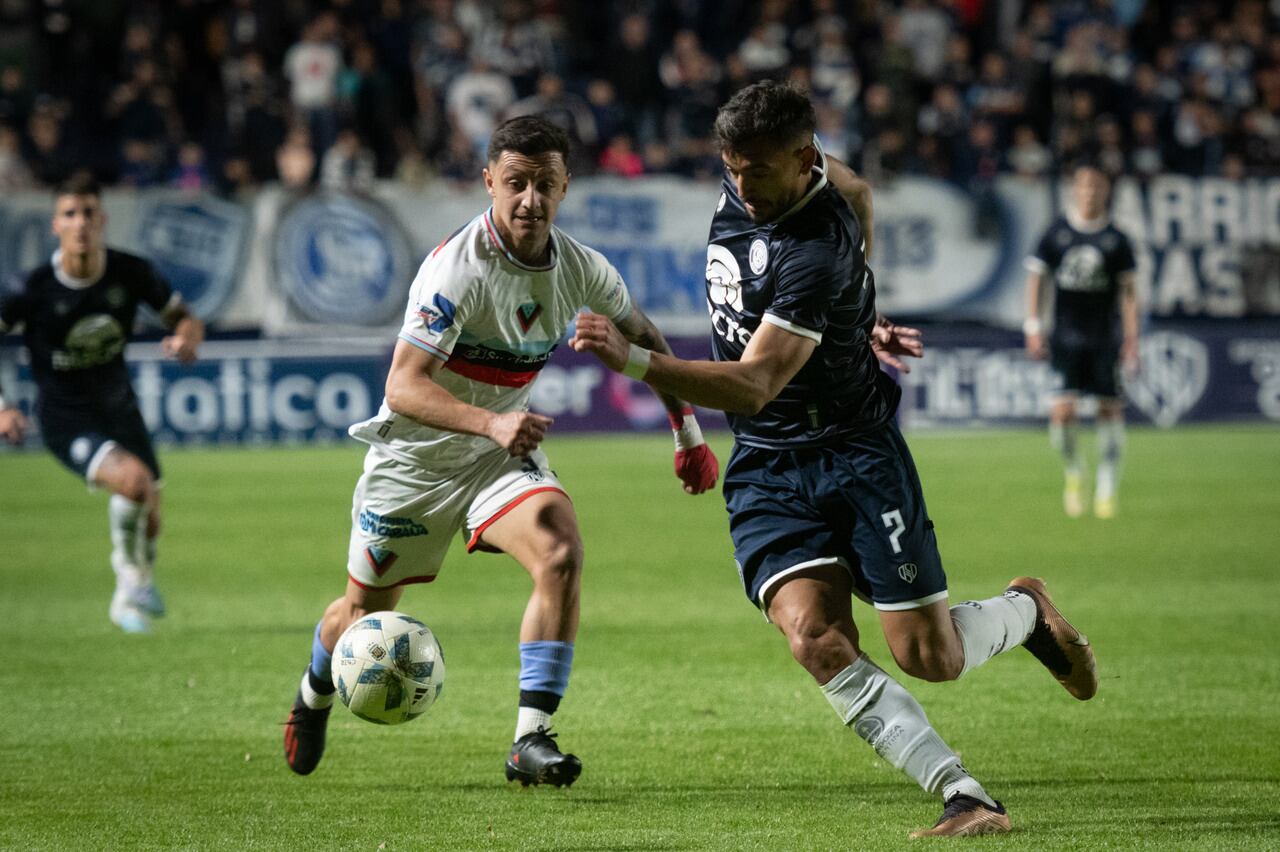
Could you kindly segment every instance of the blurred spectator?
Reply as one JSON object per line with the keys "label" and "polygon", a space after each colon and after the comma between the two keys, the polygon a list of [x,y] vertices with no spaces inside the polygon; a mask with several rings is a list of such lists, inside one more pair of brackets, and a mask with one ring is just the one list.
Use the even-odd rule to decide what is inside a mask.
{"label": "blurred spectator", "polygon": [[52,187],[68,176],[77,166],[63,131],[63,121],[58,108],[53,101],[47,100],[34,108],[27,125],[27,144],[24,155],[27,163],[36,180],[44,186]]}
{"label": "blurred spectator", "polygon": [[337,80],[342,67],[342,55],[337,45],[337,19],[331,12],[315,16],[304,28],[301,39],[290,48],[284,57],[284,72],[290,83],[290,99],[298,119],[305,122],[314,151],[324,151],[332,144],[337,132]]}
{"label": "blurred spectator", "polygon": [[634,148],[631,137],[626,134],[619,134],[611,139],[600,155],[599,168],[601,174],[629,178],[640,177],[645,171],[644,161]]}
{"label": "blurred spectator", "polygon": [[1155,115],[1147,110],[1139,110],[1132,113],[1130,135],[1131,140],[1128,158],[1128,171],[1140,177],[1152,177],[1165,170],[1163,144],[1159,134]]}
{"label": "blurred spectator", "polygon": [[16,131],[4,124],[0,124],[0,191],[7,192],[30,188],[34,185],[34,178],[21,155],[20,139]]}
{"label": "blurred spectator", "polygon": [[320,172],[320,183],[323,188],[336,190],[366,192],[372,188],[376,173],[376,165],[373,153],[363,145],[360,136],[354,129],[345,128],[340,130],[334,143],[322,158]]}
{"label": "blurred spectator", "polygon": [[485,165],[484,158],[479,152],[473,139],[458,127],[451,133],[438,164],[439,174],[443,178],[463,184],[470,184],[477,179]]}
{"label": "blurred spectator", "polygon": [[477,36],[472,47],[473,56],[479,58],[489,67],[508,78],[518,94],[531,94],[538,75],[544,72],[563,73],[558,61],[557,50],[546,21],[534,15],[532,5],[526,0],[500,0],[498,20],[485,27]]}
{"label": "blurred spectator", "polygon": [[143,138],[126,138],[121,146],[118,181],[121,185],[134,188],[144,188],[164,183],[165,164],[164,152],[159,144]]}
{"label": "blurred spectator", "polygon": [[[515,88],[510,78],[490,68],[483,59],[476,57],[468,70],[453,79],[446,94],[446,102],[451,123],[471,144],[477,155],[483,160],[490,136],[500,117],[516,98]],[[450,138],[450,148],[456,141]]]}
{"label": "blurred spectator", "polygon": [[15,128],[25,125],[30,115],[33,100],[26,86],[25,76],[20,66],[14,65],[7,65],[0,69],[0,123]]}
{"label": "blurred spectator", "polygon": [[1037,138],[1034,130],[1030,125],[1020,124],[1013,130],[1013,143],[1006,156],[1009,166],[1018,177],[1029,179],[1039,178],[1048,174],[1052,163],[1052,158],[1048,148],[1041,144]]}
{"label": "blurred spectator", "polygon": [[940,79],[948,41],[952,33],[952,22],[946,13],[932,0],[907,0],[898,16],[898,26],[902,41],[910,50],[914,59],[914,68],[921,77],[930,82]]}
{"label": "blurred spectator", "polygon": [[538,77],[535,93],[512,104],[503,115],[504,119],[524,115],[541,115],[567,132],[571,141],[570,170],[584,173],[594,169],[594,162],[597,152],[598,134],[594,116],[585,99],[575,93],[566,91],[563,79],[553,73],[545,73]]}
{"label": "blurred spectator", "polygon": [[187,141],[179,146],[177,163],[169,178],[170,185],[188,192],[197,192],[207,189],[210,183],[210,177],[206,166],[204,149],[198,143]]}
{"label": "blurred spectator", "polygon": [[636,12],[624,16],[619,23],[616,39],[600,69],[614,86],[620,106],[631,118],[632,129],[642,144],[646,144],[658,135],[663,96],[663,84],[658,75],[659,55],[647,17]]}
{"label": "blurred spectator", "polygon": [[303,126],[296,126],[289,131],[277,152],[276,159],[279,179],[284,186],[291,189],[305,189],[310,186],[315,175],[316,159],[308,131]]}

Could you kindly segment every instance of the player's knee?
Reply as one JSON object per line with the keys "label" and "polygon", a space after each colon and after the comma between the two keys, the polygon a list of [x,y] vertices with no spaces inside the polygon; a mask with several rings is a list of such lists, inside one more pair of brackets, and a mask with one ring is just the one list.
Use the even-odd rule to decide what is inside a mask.
{"label": "player's knee", "polygon": [[841,632],[837,626],[817,614],[798,614],[789,618],[787,624],[780,625],[787,636],[792,654],[796,661],[820,682],[825,682],[851,663],[856,653],[848,639]]}
{"label": "player's knee", "polygon": [[566,587],[575,587],[580,577],[583,561],[582,546],[577,540],[569,538],[561,538],[539,555],[534,565],[529,567],[536,583]]}
{"label": "player's knee", "polygon": [[930,682],[943,682],[957,679],[962,672],[964,660],[962,654],[951,653],[948,649],[937,648],[924,643],[914,643],[908,648],[901,649],[897,648],[892,649],[895,660],[901,669],[910,676]]}
{"label": "player's knee", "polygon": [[139,465],[122,473],[120,477],[116,492],[127,499],[137,503],[150,503],[154,487],[153,481],[149,471]]}

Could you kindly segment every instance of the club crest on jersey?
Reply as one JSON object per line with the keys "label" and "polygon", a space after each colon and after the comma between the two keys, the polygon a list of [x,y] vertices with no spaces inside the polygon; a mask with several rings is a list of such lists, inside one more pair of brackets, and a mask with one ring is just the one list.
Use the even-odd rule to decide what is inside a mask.
{"label": "club crest on jersey", "polygon": [[388,549],[376,546],[370,546],[365,549],[365,556],[371,568],[378,577],[382,577],[392,566],[399,556]]}
{"label": "club crest on jersey", "polygon": [[768,263],[768,249],[767,242],[762,238],[756,238],[750,245],[748,261],[751,271],[757,275],[763,273]]}
{"label": "club crest on jersey", "polygon": [[542,307],[540,303],[532,302],[519,305],[516,309],[516,316],[523,332],[527,333],[540,315],[542,311]]}
{"label": "club crest on jersey", "polygon": [[419,305],[417,312],[431,331],[439,333],[453,325],[456,313],[456,307],[454,303],[440,293],[435,293],[432,298],[432,306]]}

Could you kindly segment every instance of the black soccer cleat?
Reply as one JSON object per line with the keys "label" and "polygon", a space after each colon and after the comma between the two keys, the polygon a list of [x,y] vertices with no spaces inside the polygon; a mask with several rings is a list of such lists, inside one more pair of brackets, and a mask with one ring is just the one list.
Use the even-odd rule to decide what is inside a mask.
{"label": "black soccer cleat", "polygon": [[508,781],[519,780],[523,786],[536,785],[547,783],[558,787],[571,785],[580,775],[582,767],[581,761],[574,754],[562,754],[555,741],[556,735],[540,727],[537,731],[524,735],[515,742],[506,761],[506,777]]}
{"label": "black soccer cleat", "polygon": [[284,752],[287,764],[292,771],[300,775],[308,775],[316,768],[324,752],[327,723],[331,708],[315,709],[308,707],[304,702],[299,690],[288,718],[284,724]]}

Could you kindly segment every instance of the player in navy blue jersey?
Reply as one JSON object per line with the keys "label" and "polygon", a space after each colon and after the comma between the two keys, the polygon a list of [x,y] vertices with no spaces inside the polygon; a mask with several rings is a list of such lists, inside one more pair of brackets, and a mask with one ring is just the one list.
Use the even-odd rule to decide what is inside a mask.
{"label": "player in navy blue jersey", "polygon": [[[49,262],[30,273],[20,286],[0,295],[0,334],[22,326],[38,394],[35,409],[45,444],[62,463],[92,486],[110,491],[111,564],[117,579],[109,611],[110,619],[127,632],[147,632],[151,618],[163,615],[164,605],[154,586],[155,542],[160,529],[159,468],[122,356],[140,303],[150,305],[173,332],[160,343],[165,354],[185,363],[195,360],[205,327],[146,260],[104,246],[106,219],[97,185],[88,174],[77,174],[56,188],[52,229],[60,244]],[[21,441],[28,424],[20,410],[0,397],[0,434],[13,443]]]}
{"label": "player in navy blue jersey", "polygon": [[[1138,363],[1139,321],[1135,284],[1135,260],[1130,240],[1111,221],[1106,210],[1110,187],[1107,175],[1095,166],[1086,164],[1073,170],[1070,211],[1051,225],[1026,263],[1028,269],[1025,335],[1028,354],[1035,359],[1049,356],[1061,386],[1050,411],[1050,442],[1063,454],[1065,470],[1064,509],[1069,516],[1077,517],[1085,513],[1084,472],[1076,436],[1077,398],[1083,394],[1097,397],[1098,467],[1092,507],[1097,518],[1109,518],[1115,515],[1120,464],[1124,440],[1124,403],[1119,374],[1122,367],[1132,372]],[[1054,324],[1047,348],[1041,316],[1041,292],[1046,278],[1052,283]]]}
{"label": "player in navy blue jersey", "polygon": [[706,277],[715,361],[686,361],[630,345],[604,316],[583,314],[571,346],[595,353],[609,367],[697,404],[727,411],[736,442],[723,476],[734,554],[746,595],[785,636],[797,661],[813,676],[842,721],[886,759],[946,803],[937,825],[915,834],[951,836],[1009,831],[1009,817],[937,734],[911,694],[861,652],[850,596],[872,603],[896,663],[908,674],[931,681],[954,680],[1002,651],[1025,644],[1079,700],[1091,698],[1098,686],[1089,642],[1056,611],[1040,580],[1019,576],[999,596],[949,607],[946,580],[914,464],[893,418],[899,393],[877,362],[921,353],[917,334],[880,319],[856,202],[866,198],[866,186],[843,165],[824,156],[814,140],[814,111],[806,96],[784,84],[761,82],[741,90],[719,111],[715,126],[727,174],[710,232]]}

